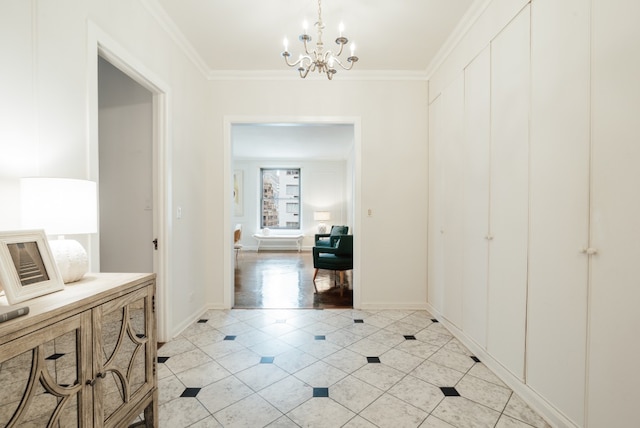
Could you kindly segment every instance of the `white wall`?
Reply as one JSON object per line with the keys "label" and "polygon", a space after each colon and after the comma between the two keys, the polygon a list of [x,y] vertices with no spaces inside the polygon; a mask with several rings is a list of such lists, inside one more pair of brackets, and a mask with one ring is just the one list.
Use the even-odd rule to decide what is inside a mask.
{"label": "white wall", "polygon": [[[640,393],[636,384],[640,376],[634,357],[640,353],[640,344],[635,339],[640,323],[635,267],[640,259],[637,186],[640,181],[637,116],[640,63],[640,28],[635,24],[640,11],[638,3],[624,0],[511,1],[493,0],[454,50],[435,71],[430,82],[430,108],[429,305],[440,319],[517,393],[556,427],[635,427]],[[461,144],[465,153],[456,157]]]}
{"label": "white wall", "polygon": [[[231,179],[224,175],[225,156],[230,156],[221,145],[225,134],[224,121],[245,117],[262,117],[275,119],[357,117],[361,127],[361,158],[354,161],[361,163],[361,176],[355,178],[354,186],[362,208],[360,212],[356,212],[360,247],[355,249],[361,259],[361,306],[366,307],[423,307],[426,303],[426,228],[427,200],[426,187],[415,183],[426,183],[427,137],[427,87],[426,82],[368,81],[353,81],[336,78],[332,81],[319,80],[267,81],[211,81],[211,92],[214,103],[209,120],[215,136],[208,146],[207,163],[208,204],[211,220],[207,235],[208,241],[217,243],[210,254],[210,260],[215,260],[208,270],[213,286],[210,290],[210,301],[222,305],[224,301],[224,273],[217,261],[222,259],[230,232],[219,226],[224,223],[225,207],[221,203],[221,195],[228,195],[222,186]],[[372,217],[365,215],[369,207],[372,211]],[[229,228],[234,227],[229,218]],[[226,269],[233,268],[230,262]]]}
{"label": "white wall", "polygon": [[[51,176],[97,180],[97,128],[91,115],[97,113],[97,87],[92,87],[97,69],[97,47],[90,35],[90,27],[95,26],[108,36],[109,42],[164,84],[169,89],[170,134],[167,141],[169,164],[168,201],[183,206],[183,220],[170,222],[169,277],[165,278],[169,291],[158,303],[166,306],[167,313],[162,315],[169,321],[168,335],[172,336],[203,311],[207,302],[205,284],[210,283],[203,266],[211,260],[207,255],[209,245],[203,232],[210,218],[207,214],[204,195],[206,190],[205,174],[207,147],[213,140],[210,124],[211,101],[206,80],[138,0],[59,0],[3,0],[0,4],[0,51],[4,59],[0,77],[0,196],[4,206],[0,213],[0,230],[19,228],[19,204],[18,179],[23,176]],[[175,212],[174,205],[167,208],[170,214]]]}
{"label": "white wall", "polygon": [[[331,219],[327,224],[328,228],[332,224],[345,224],[350,226],[347,222],[351,201],[347,200],[347,180],[346,161],[316,161],[310,160],[290,161],[271,160],[235,160],[233,164],[234,171],[243,171],[244,185],[242,191],[244,212],[242,216],[233,216],[232,225],[241,224],[243,232],[241,242],[245,249],[257,249],[257,243],[252,234],[257,233],[260,228],[260,168],[301,168],[301,174],[300,184],[301,190],[301,230],[294,233],[303,233],[305,237],[302,243],[303,248],[309,250],[314,244],[314,235],[317,231],[317,222],[313,220],[313,211],[330,211]],[[284,242],[279,244],[263,242],[260,248],[273,248],[296,249],[296,245]],[[278,234],[286,234],[290,231],[281,230]]]}

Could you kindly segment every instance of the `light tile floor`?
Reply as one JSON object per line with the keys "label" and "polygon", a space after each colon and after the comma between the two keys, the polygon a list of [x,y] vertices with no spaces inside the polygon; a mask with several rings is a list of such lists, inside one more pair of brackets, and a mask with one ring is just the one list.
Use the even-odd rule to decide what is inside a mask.
{"label": "light tile floor", "polygon": [[427,312],[390,310],[372,311],[342,309],[240,310],[210,311],[180,336],[159,348],[159,415],[161,428],[196,427],[347,427],[351,428],[382,427],[464,428],[469,427],[525,428],[550,427]]}

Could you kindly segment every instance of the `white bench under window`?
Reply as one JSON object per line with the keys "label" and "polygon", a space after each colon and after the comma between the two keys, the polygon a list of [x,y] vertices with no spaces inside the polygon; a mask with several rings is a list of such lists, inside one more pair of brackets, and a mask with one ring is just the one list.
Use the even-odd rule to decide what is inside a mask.
{"label": "white bench under window", "polygon": [[260,251],[260,246],[262,242],[296,242],[298,252],[300,252],[302,243],[304,236],[303,234],[287,235],[274,235],[272,231],[269,235],[265,235],[260,233],[253,234],[253,238],[257,239],[258,245],[257,251]]}

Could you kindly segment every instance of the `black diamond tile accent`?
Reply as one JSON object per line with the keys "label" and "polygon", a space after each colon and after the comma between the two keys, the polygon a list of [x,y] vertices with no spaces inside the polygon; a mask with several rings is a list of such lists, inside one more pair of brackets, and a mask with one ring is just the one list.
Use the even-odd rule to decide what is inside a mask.
{"label": "black diamond tile accent", "polygon": [[436,318],[430,320],[434,323],[438,323],[439,322]]}
{"label": "black diamond tile accent", "polygon": [[326,336],[324,335],[317,335],[313,337],[315,338],[313,339],[318,340],[326,340]]}
{"label": "black diamond tile accent", "polygon": [[314,387],[313,390],[313,397],[329,397],[329,392],[328,388],[323,388],[325,387],[320,388]]}
{"label": "black diamond tile accent", "polygon": [[360,319],[354,319],[354,323],[364,323],[364,320]]}
{"label": "black diamond tile accent", "polygon": [[46,358],[46,360],[56,360],[64,356],[66,354],[57,353],[55,353]]}
{"label": "black diamond tile accent", "polygon": [[481,360],[475,356],[471,356],[471,359],[477,363],[481,362]]}
{"label": "black diamond tile accent", "polygon": [[196,322],[199,323],[207,323],[208,321],[208,319],[200,319]]}
{"label": "black diamond tile accent", "polygon": [[261,357],[260,363],[263,364],[270,364],[274,362],[274,357]]}
{"label": "black diamond tile accent", "polygon": [[171,357],[162,357],[158,356],[157,359],[158,363],[164,363]]}
{"label": "black diamond tile accent", "polygon": [[236,338],[236,336],[234,335],[229,335],[224,337],[224,340],[235,340]]}
{"label": "black diamond tile accent", "polygon": [[450,396],[448,397],[455,396],[460,396],[460,395],[456,389],[454,388],[456,387],[441,387],[440,389],[445,396]]}
{"label": "black diamond tile accent", "polygon": [[192,398],[197,396],[201,389],[202,388],[186,388],[181,395],[181,397],[190,397]]}
{"label": "black diamond tile accent", "polygon": [[381,363],[381,362],[379,357],[367,357],[367,362],[370,363]]}
{"label": "black diamond tile accent", "polygon": [[136,333],[136,337],[140,338],[141,339],[145,338],[146,337],[145,334],[138,333],[137,335]]}
{"label": "black diamond tile accent", "polygon": [[415,336],[413,335],[404,335],[404,338],[407,340],[417,340]]}

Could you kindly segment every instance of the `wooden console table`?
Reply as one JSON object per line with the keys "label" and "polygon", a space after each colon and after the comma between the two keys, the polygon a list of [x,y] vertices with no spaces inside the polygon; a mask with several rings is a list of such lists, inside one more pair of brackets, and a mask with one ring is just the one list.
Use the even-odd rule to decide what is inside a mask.
{"label": "wooden console table", "polygon": [[[0,427],[38,426],[111,427],[142,426],[150,428],[158,426],[158,399],[156,365],[155,274],[88,274],[80,281],[66,285],[64,290],[22,302],[21,306],[29,306],[29,314],[0,324],[0,373],[5,373],[0,379]],[[0,297],[0,305],[7,306],[6,297]]]}
{"label": "wooden console table", "polygon": [[264,241],[295,241],[296,243],[298,252],[302,251],[301,250],[301,246],[304,236],[303,234],[289,235],[273,235],[253,234],[253,236],[258,242],[258,246],[257,250],[259,253],[261,242]]}

